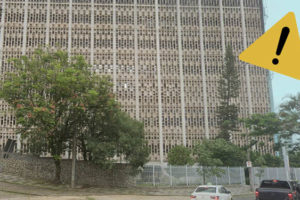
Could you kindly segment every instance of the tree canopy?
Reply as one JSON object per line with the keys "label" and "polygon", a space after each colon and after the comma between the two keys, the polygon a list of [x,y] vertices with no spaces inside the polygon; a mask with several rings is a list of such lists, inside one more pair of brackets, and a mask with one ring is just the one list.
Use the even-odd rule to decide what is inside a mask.
{"label": "tree canopy", "polygon": [[173,165],[181,166],[184,165],[192,165],[193,163],[193,158],[191,157],[191,153],[192,153],[190,149],[186,147],[181,145],[176,145],[178,146],[173,147],[168,154],[168,164]]}
{"label": "tree canopy", "polygon": [[268,153],[268,154],[263,155],[264,161],[265,159],[266,166],[271,167],[282,167],[283,165],[283,159],[281,157],[272,155],[273,154]]}
{"label": "tree canopy", "polygon": [[280,105],[279,114],[279,115],[281,122],[282,129],[278,138],[279,138],[279,148],[283,145],[287,147],[288,147],[289,153],[290,166],[295,167],[299,167],[300,159],[300,140],[298,139],[300,134],[300,93],[297,93],[299,94],[289,96],[287,100]]}
{"label": "tree canopy", "polygon": [[[288,100],[281,104],[280,107],[279,116],[282,122],[282,128],[281,137],[285,139],[290,139],[294,135],[300,135],[300,101],[300,93],[296,94],[298,95],[290,96]],[[289,143],[295,148],[298,144],[293,144]]]}
{"label": "tree canopy", "polygon": [[239,147],[223,139],[217,139],[215,140],[205,140],[195,146],[194,151],[194,155],[196,155],[196,159],[199,164],[202,165],[210,165],[210,159],[214,159],[219,160],[215,163],[220,163],[220,165],[225,166],[239,166],[244,165],[245,161],[245,152]]}
{"label": "tree canopy", "polygon": [[200,173],[204,177],[204,182],[208,177],[216,175],[216,176],[220,176],[223,172],[220,167],[223,166],[242,166],[245,162],[245,153],[242,149],[235,145],[223,139],[217,139],[215,140],[204,140],[200,143],[195,146],[193,150],[193,154],[195,158],[195,162],[202,167]]}
{"label": "tree canopy", "polygon": [[248,118],[244,120],[245,125],[250,131],[251,136],[260,136],[267,135],[271,136],[280,132],[282,128],[281,125],[281,121],[276,113],[267,113],[265,114],[254,114],[252,115]]}
{"label": "tree canopy", "polygon": [[23,139],[26,139],[32,153],[40,154],[42,152],[48,152],[53,156],[56,166],[56,180],[60,181],[60,161],[62,153],[68,148],[68,144],[72,143],[72,139],[75,133],[80,148],[85,159],[99,164],[104,167],[111,166],[106,164],[115,162],[114,157],[117,156],[122,157],[134,167],[142,166],[147,160],[149,154],[146,143],[144,139],[144,131],[142,123],[132,119],[120,110],[120,105],[115,99],[112,93],[112,85],[109,80],[109,77],[102,77],[91,74],[90,67],[82,56],[77,56],[69,58],[67,53],[59,50],[53,52],[43,49],[37,49],[31,57],[25,56],[11,60],[15,71],[7,73],[0,94],[1,96],[14,110],[18,127],[17,133],[21,135]]}
{"label": "tree canopy", "polygon": [[226,141],[230,141],[230,135],[233,132],[238,130],[238,118],[239,106],[234,103],[234,99],[238,98],[239,94],[240,88],[239,74],[235,66],[235,57],[231,46],[227,46],[226,50],[225,59],[225,65],[218,84],[218,97],[220,101],[217,112],[220,130],[219,137],[225,139]]}

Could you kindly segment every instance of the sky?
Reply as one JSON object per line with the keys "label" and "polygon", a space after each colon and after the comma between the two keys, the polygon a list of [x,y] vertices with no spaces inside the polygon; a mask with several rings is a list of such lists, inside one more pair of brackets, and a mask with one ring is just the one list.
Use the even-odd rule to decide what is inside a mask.
{"label": "sky", "polygon": [[[266,31],[279,21],[283,17],[289,12],[295,12],[297,20],[298,28],[300,31],[300,0],[264,0],[265,12],[266,16],[265,21],[266,27]],[[275,72],[272,72],[272,82],[274,102],[274,107],[275,111],[278,111],[279,106],[283,101],[287,100],[289,95],[294,95],[300,92],[300,80],[293,79]]]}

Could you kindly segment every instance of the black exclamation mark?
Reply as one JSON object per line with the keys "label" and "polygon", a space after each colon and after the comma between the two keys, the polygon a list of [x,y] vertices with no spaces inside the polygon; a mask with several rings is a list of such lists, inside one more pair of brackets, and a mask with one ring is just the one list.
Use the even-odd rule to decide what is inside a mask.
{"label": "black exclamation mark", "polygon": [[[284,27],[282,30],[280,38],[277,49],[276,54],[277,55],[279,56],[281,53],[285,44],[287,39],[290,32],[290,29],[288,27]],[[280,62],[279,61],[277,58],[274,58],[272,61],[273,64],[276,65]]]}

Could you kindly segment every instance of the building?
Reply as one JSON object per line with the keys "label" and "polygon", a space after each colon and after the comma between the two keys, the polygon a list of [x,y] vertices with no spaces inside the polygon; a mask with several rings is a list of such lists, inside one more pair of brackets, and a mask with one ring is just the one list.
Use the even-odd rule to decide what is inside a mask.
{"label": "building", "polygon": [[[131,116],[143,121],[145,125],[146,135],[152,154],[152,160],[164,160],[168,151],[175,145],[182,144],[191,147],[200,140],[206,138],[215,138],[218,132],[216,115],[217,97],[217,82],[222,69],[224,52],[227,44],[232,44],[236,57],[264,32],[262,0],[0,0],[0,35],[0,53],[1,73],[11,70],[11,66],[7,62],[7,58],[29,55],[40,45],[47,45],[53,48],[61,48],[67,51],[70,56],[78,54],[84,55],[93,67],[95,73],[111,75],[114,85],[113,89],[124,110],[128,112]],[[253,113],[265,113],[270,111],[271,105],[269,74],[267,70],[259,68],[240,62],[236,58],[241,80],[241,95],[237,101],[240,106],[240,117],[246,117]],[[16,126],[13,114],[6,114],[0,119],[1,147],[8,138],[16,138],[14,131]],[[232,136],[232,141],[239,145],[243,145],[245,140],[241,133],[246,133],[242,126],[240,131]],[[264,152],[272,152],[272,142],[263,137],[265,144],[260,150]],[[6,103],[1,101],[1,110],[5,112],[8,108]],[[19,142],[17,148],[22,148]]]}

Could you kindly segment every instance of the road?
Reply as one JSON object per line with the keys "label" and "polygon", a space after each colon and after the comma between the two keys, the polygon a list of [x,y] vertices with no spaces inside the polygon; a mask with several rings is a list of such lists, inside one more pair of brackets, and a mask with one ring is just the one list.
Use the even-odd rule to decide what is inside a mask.
{"label": "road", "polygon": [[[49,196],[45,197],[41,196],[31,196],[20,194],[13,193],[3,192],[0,191],[0,199],[3,200],[55,200],[142,200],[140,199],[147,200],[190,200],[190,198],[188,197],[176,196],[146,196],[126,195],[118,195],[98,196],[80,196],[82,197],[76,196]],[[234,197],[234,200],[254,200],[253,195],[248,195],[244,196],[238,196]]]}
{"label": "road", "polygon": [[255,199],[254,195],[245,195],[243,196],[238,196],[233,198],[233,200],[255,200]]}
{"label": "road", "polygon": [[[0,200],[68,200],[142,200],[190,200],[189,195],[193,190],[193,188],[148,188],[83,188],[71,189],[66,186],[57,186],[40,184],[36,185],[27,185],[24,183],[17,182],[9,183],[0,181]],[[233,199],[236,200],[254,200],[254,195],[247,195],[245,196],[234,196]],[[243,187],[236,186],[231,188],[234,192],[240,191],[247,192],[247,188]]]}

